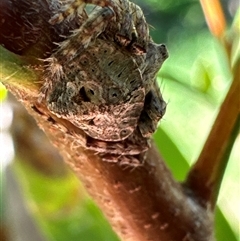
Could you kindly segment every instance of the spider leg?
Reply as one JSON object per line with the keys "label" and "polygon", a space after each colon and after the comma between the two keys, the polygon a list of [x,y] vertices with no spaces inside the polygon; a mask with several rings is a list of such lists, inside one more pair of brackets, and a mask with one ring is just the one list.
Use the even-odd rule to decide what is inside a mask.
{"label": "spider leg", "polygon": [[41,95],[40,93],[39,101],[43,100],[43,96],[47,94],[48,90],[52,88],[52,83],[61,81],[64,76],[64,70],[63,66],[68,64],[73,58],[78,56],[84,48],[86,48],[92,40],[93,40],[100,34],[104,31],[107,25],[109,20],[114,16],[113,10],[107,7],[106,8],[98,9],[90,14],[89,17],[83,25],[79,29],[75,30],[73,34],[67,39],[60,44],[58,49],[53,53],[51,57],[45,60],[46,65],[46,69],[45,78],[46,80],[41,90]]}
{"label": "spider leg", "polygon": [[141,8],[137,5],[134,3],[130,2],[130,6],[131,12],[132,17],[136,35],[134,36],[130,45],[130,48],[132,52],[138,55],[141,55],[147,52],[147,46],[150,40],[149,32],[149,28]]}
{"label": "spider leg", "polygon": [[63,5],[59,12],[54,15],[49,21],[52,25],[56,24],[61,23],[64,19],[73,17],[76,13],[81,16],[81,15],[83,12],[86,5],[87,3],[92,4],[98,6],[105,7],[110,6],[112,1],[110,0],[72,0],[67,3],[63,4]]}
{"label": "spider leg", "polygon": [[127,0],[119,0],[115,1],[113,6],[112,6],[116,14],[116,22],[114,23],[115,27],[114,31],[112,31],[114,34],[114,40],[120,44],[121,45],[126,47],[127,45],[128,47],[131,42],[135,35],[136,37],[136,32],[131,12],[131,6],[129,1]]}
{"label": "spider leg", "polygon": [[101,34],[105,29],[108,24],[110,19],[113,18],[114,14],[113,10],[111,8],[105,7],[107,8],[97,9],[89,15],[89,17],[87,20],[79,29],[75,30],[73,34],[66,40],[61,43],[59,48],[54,54],[61,62],[61,60],[65,63],[73,58],[79,54],[80,54],[83,49],[87,48],[89,44]]}
{"label": "spider leg", "polygon": [[149,35],[149,29],[142,11],[140,7],[134,3],[127,0],[119,0],[114,2],[112,6],[116,14],[117,30],[115,30],[116,34],[114,39],[123,46],[128,46],[131,52],[135,54],[140,55],[146,53],[146,49],[150,38]]}

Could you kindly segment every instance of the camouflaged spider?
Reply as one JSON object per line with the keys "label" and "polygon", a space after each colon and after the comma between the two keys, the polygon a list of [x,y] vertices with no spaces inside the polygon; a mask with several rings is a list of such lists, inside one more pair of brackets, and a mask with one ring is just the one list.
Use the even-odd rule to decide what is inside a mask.
{"label": "camouflaged spider", "polygon": [[76,13],[81,17],[87,16],[84,10],[86,4],[90,3],[98,6],[86,19],[82,26],[63,42],[47,61],[47,67],[45,73],[45,82],[42,89],[42,93],[47,103],[48,109],[57,116],[67,120],[84,131],[88,137],[87,147],[102,152],[106,149],[108,153],[127,155],[136,155],[148,149],[148,139],[156,129],[158,122],[165,112],[166,105],[163,100],[156,82],[156,75],[164,61],[168,56],[165,44],[156,44],[150,39],[148,25],[140,8],[135,4],[126,0],[76,0],[68,4],[50,20],[51,24],[56,24]]}

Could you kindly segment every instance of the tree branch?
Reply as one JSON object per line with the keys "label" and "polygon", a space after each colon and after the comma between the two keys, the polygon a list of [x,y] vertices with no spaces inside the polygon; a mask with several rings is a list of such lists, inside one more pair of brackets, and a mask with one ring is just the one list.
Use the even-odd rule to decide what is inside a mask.
{"label": "tree branch", "polygon": [[192,197],[185,194],[180,184],[174,181],[171,174],[158,154],[153,144],[148,152],[147,159],[144,165],[136,168],[122,166],[101,161],[101,158],[92,152],[81,147],[78,143],[78,138],[80,138],[81,131],[67,121],[58,118],[49,113],[45,105],[37,106],[38,110],[36,108],[36,101],[38,97],[40,78],[36,73],[19,61],[18,57],[1,48],[1,56],[6,56],[0,66],[2,81],[3,83],[25,107],[29,113],[33,117],[62,155],[66,162],[79,177],[84,184],[87,190],[102,209],[112,225],[114,229],[123,240],[139,241],[146,240],[159,240],[163,241],[178,240],[211,241],[214,240],[213,235],[212,212],[200,206]]}
{"label": "tree branch", "polygon": [[203,205],[210,203],[212,209],[215,207],[221,183],[231,150],[239,130],[239,121],[240,101],[239,97],[240,87],[240,83],[239,79],[240,73],[240,64],[238,63],[236,67],[233,81],[226,97],[221,107],[217,117],[202,151],[196,163],[193,167],[189,174],[185,184],[187,186],[193,191],[200,200]]}

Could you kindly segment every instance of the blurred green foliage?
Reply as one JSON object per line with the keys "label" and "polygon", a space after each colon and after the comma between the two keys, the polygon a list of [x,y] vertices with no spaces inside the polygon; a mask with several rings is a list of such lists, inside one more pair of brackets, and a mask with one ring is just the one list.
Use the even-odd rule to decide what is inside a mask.
{"label": "blurred green foliage", "polygon": [[72,172],[68,170],[66,175],[58,177],[47,176],[24,162],[16,161],[14,165],[14,169],[16,176],[19,181],[20,186],[23,191],[25,199],[33,215],[36,219],[47,240],[52,241],[80,240],[85,241],[118,241],[116,234],[112,231],[111,227],[104,217],[102,213],[99,209],[86,193],[79,180]]}
{"label": "blurred green foliage", "polygon": [[4,87],[2,83],[0,83],[0,101],[2,101],[6,98],[7,94],[6,88]]}

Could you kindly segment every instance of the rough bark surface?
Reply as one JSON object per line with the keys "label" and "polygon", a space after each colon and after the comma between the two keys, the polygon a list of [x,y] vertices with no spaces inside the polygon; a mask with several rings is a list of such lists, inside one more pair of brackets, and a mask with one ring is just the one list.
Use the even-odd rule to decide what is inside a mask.
{"label": "rough bark surface", "polygon": [[99,157],[92,152],[84,149],[81,146],[75,145],[80,130],[65,120],[60,119],[50,114],[45,105],[39,106],[37,110],[35,106],[38,95],[38,88],[29,90],[25,88],[20,88],[9,81],[3,81],[7,87],[25,107],[29,113],[37,122],[60,152],[66,162],[79,177],[84,184],[89,193],[99,205],[111,223],[114,229],[123,240],[139,241],[144,240],[157,240],[161,241],[178,240],[207,241],[214,240],[212,224],[213,220],[212,212],[200,206],[194,198],[186,193],[179,183],[173,180],[172,176],[157,152],[153,144],[148,152],[145,164],[136,168],[123,166],[102,161]]}

